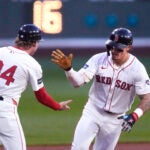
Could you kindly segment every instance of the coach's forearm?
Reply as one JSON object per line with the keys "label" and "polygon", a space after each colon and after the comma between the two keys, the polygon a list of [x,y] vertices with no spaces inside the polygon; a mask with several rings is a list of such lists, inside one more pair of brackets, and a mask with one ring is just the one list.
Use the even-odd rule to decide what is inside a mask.
{"label": "coach's forearm", "polygon": [[56,101],[47,93],[45,88],[44,87],[38,90],[39,91],[34,91],[36,97],[38,101],[44,105],[45,105],[55,110],[60,110],[61,107],[59,103]]}

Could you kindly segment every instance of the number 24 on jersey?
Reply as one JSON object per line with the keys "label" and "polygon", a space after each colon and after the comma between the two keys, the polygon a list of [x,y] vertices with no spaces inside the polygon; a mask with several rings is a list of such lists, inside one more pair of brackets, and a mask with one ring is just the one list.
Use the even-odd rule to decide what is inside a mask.
{"label": "number 24 on jersey", "polygon": [[12,66],[4,71],[2,72],[1,73],[3,66],[4,66],[3,61],[0,60],[0,78],[1,78],[7,81],[6,82],[5,84],[8,86],[9,86],[11,82],[14,82],[14,78],[13,77],[16,70],[17,66],[13,65],[15,66]]}

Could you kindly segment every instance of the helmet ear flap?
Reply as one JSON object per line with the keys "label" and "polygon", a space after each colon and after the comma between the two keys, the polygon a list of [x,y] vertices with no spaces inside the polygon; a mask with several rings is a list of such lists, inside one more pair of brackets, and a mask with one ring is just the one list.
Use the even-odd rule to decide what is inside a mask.
{"label": "helmet ear flap", "polygon": [[110,36],[110,40],[115,41],[119,40],[116,38],[115,40],[115,34],[111,34]]}
{"label": "helmet ear flap", "polygon": [[108,39],[105,43],[107,51],[108,56],[110,56],[110,50],[116,48],[117,48],[117,46],[116,42],[109,40]]}

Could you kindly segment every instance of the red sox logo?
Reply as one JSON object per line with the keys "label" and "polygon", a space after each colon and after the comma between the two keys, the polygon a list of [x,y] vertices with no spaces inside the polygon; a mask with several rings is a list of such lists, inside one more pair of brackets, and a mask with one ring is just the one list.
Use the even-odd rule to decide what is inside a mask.
{"label": "red sox logo", "polygon": [[[130,84],[126,82],[122,81],[118,79],[117,81],[116,79],[115,87],[119,88],[123,90],[127,90],[130,91],[130,90],[133,85],[134,84]],[[97,82],[110,85],[111,83],[112,85],[112,78],[111,77],[107,77],[96,75],[95,78],[96,78],[96,82]]]}

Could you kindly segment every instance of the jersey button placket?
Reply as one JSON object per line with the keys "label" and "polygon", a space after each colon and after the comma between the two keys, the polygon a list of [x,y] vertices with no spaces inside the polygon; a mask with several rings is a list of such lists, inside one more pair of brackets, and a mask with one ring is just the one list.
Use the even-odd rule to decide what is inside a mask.
{"label": "jersey button placket", "polygon": [[111,108],[112,103],[113,99],[114,89],[115,91],[115,86],[118,75],[118,70],[116,69],[114,69],[114,74],[112,78],[112,82],[109,92],[107,99],[107,101],[105,107],[106,110],[110,110]]}

